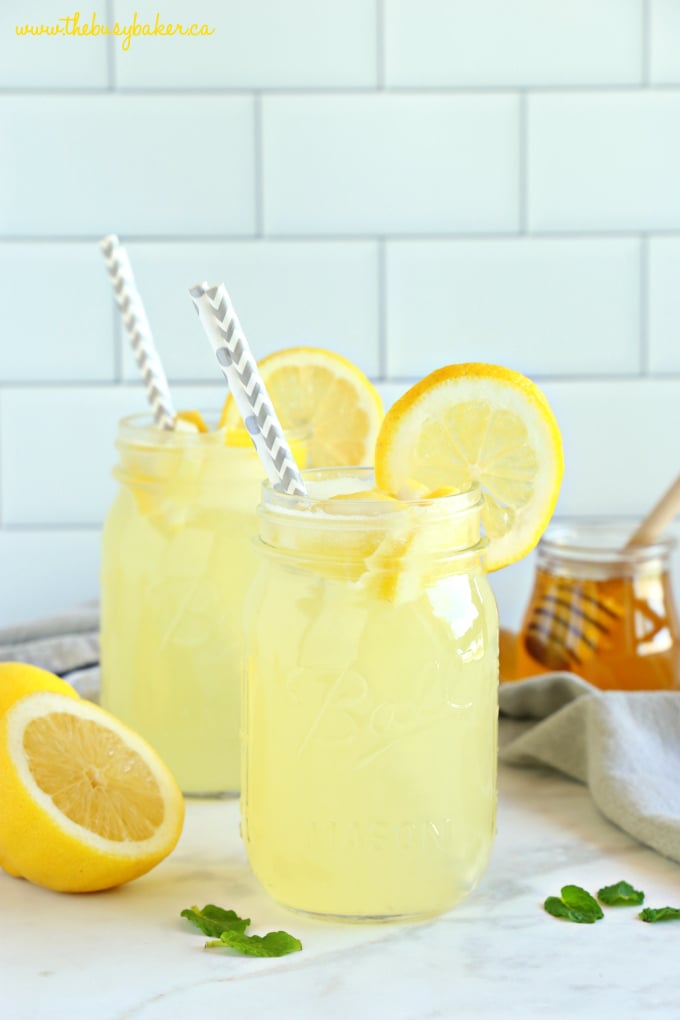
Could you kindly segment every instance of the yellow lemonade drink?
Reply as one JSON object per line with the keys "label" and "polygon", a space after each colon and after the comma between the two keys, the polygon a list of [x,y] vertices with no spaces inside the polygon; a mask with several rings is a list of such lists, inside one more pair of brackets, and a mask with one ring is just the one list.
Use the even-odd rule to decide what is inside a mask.
{"label": "yellow lemonade drink", "polygon": [[148,417],[139,416],[122,420],[118,436],[119,463],[114,473],[120,487],[104,526],[101,579],[101,704],[146,738],[164,759],[185,794],[200,795],[236,793],[240,790],[239,729],[243,598],[256,567],[254,546],[255,517],[263,471],[246,433],[163,431],[153,427]]}
{"label": "yellow lemonade drink", "polygon": [[355,468],[305,472],[309,497],[284,496],[265,484],[260,512],[260,569],[247,598],[242,831],[254,874],[275,899],[289,907],[319,915],[357,919],[410,917],[445,911],[472,890],[487,865],[495,829],[497,730],[498,630],[496,605],[483,568],[484,543],[480,541],[480,495],[477,489],[443,498],[406,502],[372,491],[370,471]]}

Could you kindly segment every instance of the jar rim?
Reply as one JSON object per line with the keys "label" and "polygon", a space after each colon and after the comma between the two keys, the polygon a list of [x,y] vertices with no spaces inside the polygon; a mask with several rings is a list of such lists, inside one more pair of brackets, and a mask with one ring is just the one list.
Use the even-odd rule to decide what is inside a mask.
{"label": "jar rim", "polygon": [[177,446],[195,446],[213,443],[221,445],[225,444],[224,431],[215,427],[211,428],[211,423],[216,423],[219,418],[219,411],[198,409],[211,430],[206,433],[161,428],[155,423],[152,412],[139,412],[124,416],[118,420],[117,443],[130,443],[138,446],[159,448]]}
{"label": "jar rim", "polygon": [[[217,447],[240,448],[254,451],[252,439],[244,424],[227,427],[219,427],[220,409],[196,408],[210,429],[206,432],[180,431],[160,428],[155,424],[152,412],[138,412],[121,417],[118,422],[118,430],[117,443],[130,443],[144,447],[162,448],[204,446],[213,445]],[[284,430],[289,442],[303,442],[308,438],[309,430],[304,426]]]}
{"label": "jar rim", "polygon": [[[267,479],[262,482],[262,495],[261,510],[297,514],[307,514],[328,503],[329,493],[316,495],[308,493],[304,495],[283,492]],[[482,495],[480,486],[474,483],[469,489],[446,495],[397,500],[401,508],[434,506],[438,508],[443,515],[463,513],[482,506]],[[357,491],[361,492],[363,487],[369,493],[374,476],[374,469],[370,466],[315,467],[303,470],[300,474],[306,483],[319,483],[334,478],[356,478],[360,484]],[[376,501],[367,496],[348,499],[341,501],[350,513],[334,512],[333,519],[341,520],[351,520],[362,516],[360,507],[366,507],[371,517],[376,516]]]}
{"label": "jar rim", "polygon": [[550,523],[539,543],[538,550],[539,557],[544,556],[585,563],[608,565],[634,564],[667,558],[678,543],[672,535],[664,535],[653,542],[626,548],[626,544],[640,522],[640,518],[628,517],[589,516],[557,518]]}

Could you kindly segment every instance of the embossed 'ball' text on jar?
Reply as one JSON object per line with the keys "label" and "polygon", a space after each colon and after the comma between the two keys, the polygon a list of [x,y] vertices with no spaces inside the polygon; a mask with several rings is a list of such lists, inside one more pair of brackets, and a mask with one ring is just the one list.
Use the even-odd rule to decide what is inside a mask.
{"label": "embossed 'ball' text on jar", "polygon": [[283,905],[312,914],[345,919],[385,919],[424,916],[447,910],[473,889],[487,865],[495,829],[497,736],[498,622],[496,605],[483,567],[484,542],[480,540],[480,492],[403,503],[370,491],[373,476],[366,468],[305,471],[308,497],[285,496],[265,484],[260,508],[259,567],[245,610],[247,671],[244,688],[242,831],[251,866],[264,888]]}

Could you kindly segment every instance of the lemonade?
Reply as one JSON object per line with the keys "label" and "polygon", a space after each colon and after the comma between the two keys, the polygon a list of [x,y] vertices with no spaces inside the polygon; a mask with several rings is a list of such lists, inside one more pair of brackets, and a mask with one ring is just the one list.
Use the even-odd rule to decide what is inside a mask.
{"label": "lemonade", "polygon": [[496,606],[483,569],[484,545],[479,539],[481,501],[478,489],[434,500],[398,501],[371,492],[371,472],[348,469],[305,474],[310,498],[283,496],[266,485],[260,515],[260,569],[245,606],[247,669],[242,815],[244,840],[254,872],[271,895],[285,905],[311,913],[349,918],[389,918],[427,915],[446,910],[474,887],[486,867],[493,839],[496,798],[498,627]]}
{"label": "lemonade", "polygon": [[101,704],[148,740],[169,766],[184,793],[198,795],[239,792],[239,735],[242,607],[244,595],[255,569],[255,513],[263,471],[248,438],[234,431],[227,438],[242,445],[227,445],[224,429],[203,433],[154,429],[148,418],[137,416],[121,421],[118,443],[120,461],[115,473],[121,487],[105,522],[102,556]]}

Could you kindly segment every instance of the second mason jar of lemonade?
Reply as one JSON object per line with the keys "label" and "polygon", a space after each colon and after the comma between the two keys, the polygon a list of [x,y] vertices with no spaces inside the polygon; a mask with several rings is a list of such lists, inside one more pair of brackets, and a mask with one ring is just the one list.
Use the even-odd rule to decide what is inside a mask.
{"label": "second mason jar of lemonade", "polygon": [[356,919],[414,917],[445,911],[472,890],[487,865],[495,828],[497,731],[498,630],[496,606],[484,572],[479,490],[409,502],[393,499],[372,489],[370,471],[356,468],[306,472],[307,497],[285,496],[265,484],[260,508],[259,571],[248,596],[245,619],[247,667],[244,698],[243,835],[253,871],[267,890],[281,903],[312,914]]}
{"label": "second mason jar of lemonade", "polygon": [[255,514],[263,471],[245,431],[162,431],[144,415],[121,420],[118,439],[119,462],[114,473],[120,488],[104,525],[101,580],[101,703],[149,741],[169,766],[184,793],[194,795],[237,793],[240,788],[239,734],[243,596],[255,570]]}

